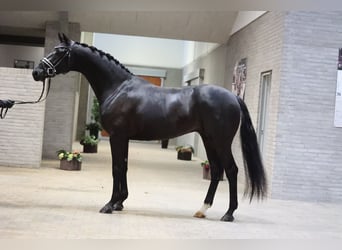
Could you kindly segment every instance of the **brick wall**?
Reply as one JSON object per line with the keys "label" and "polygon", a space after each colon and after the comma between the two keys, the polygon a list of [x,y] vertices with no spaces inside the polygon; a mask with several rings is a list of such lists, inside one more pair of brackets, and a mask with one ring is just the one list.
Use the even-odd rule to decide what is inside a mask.
{"label": "brick wall", "polygon": [[[238,32],[231,36],[227,44],[227,53],[225,87],[231,90],[231,85],[233,77],[233,72],[236,62],[247,57],[247,80],[245,94],[245,101],[248,107],[255,129],[258,127],[258,116],[260,83],[260,77],[262,72],[272,70],[272,79],[268,111],[267,128],[265,136],[265,142],[263,158],[269,182],[269,190],[272,190],[272,178],[274,163],[274,154],[276,147],[275,141],[277,130],[279,88],[280,82],[283,35],[284,17],[284,13],[280,12],[268,12]],[[244,183],[244,174],[239,135],[234,139],[233,148],[233,153],[239,167],[239,182]]]}
{"label": "brick wall", "polygon": [[273,197],[306,200],[331,201],[342,201],[342,128],[334,128],[334,118],[338,47],[342,47],[342,12],[288,12],[285,18],[285,24],[282,71],[279,102],[279,116],[277,128],[275,159],[273,181]]}
{"label": "brick wall", "polygon": [[[270,186],[269,195],[274,198],[316,201],[342,201],[342,139],[342,128],[334,128],[334,119],[338,48],[342,46],[342,16],[340,12],[268,12],[243,29],[233,35],[227,43],[226,87],[230,88],[233,69],[235,62],[247,56],[247,84],[245,96],[245,100],[249,108],[255,127],[258,127],[259,92],[260,86],[260,74],[265,71],[272,70],[272,79],[269,108],[266,132],[264,159]],[[239,140],[235,140],[233,148],[240,167],[240,181],[243,181],[242,166]]]}
{"label": "brick wall", "polygon": [[[258,114],[260,79],[260,73],[267,71],[272,70],[272,81],[269,110],[267,131],[264,155],[264,161],[269,181],[269,189],[272,190],[272,177],[274,162],[274,156],[276,145],[275,141],[278,112],[280,69],[282,54],[282,46],[284,19],[284,13],[280,12],[269,12],[256,20],[232,36],[226,44],[220,46],[207,55],[200,58],[183,68],[183,75],[200,68],[205,68],[204,82],[222,86],[230,90],[233,77],[233,72],[236,62],[243,58],[247,57],[247,83],[245,95],[245,101],[247,104],[256,130],[258,123],[257,119]],[[241,150],[239,131],[234,140],[232,148],[235,159],[239,168],[239,183],[243,187],[245,180]],[[203,159],[207,159],[203,145],[200,140],[197,150],[197,156]]]}
{"label": "brick wall", "polygon": [[[44,124],[45,101],[41,103],[32,105],[16,105],[8,111],[6,118],[0,121],[0,166],[13,166],[36,167],[40,166],[42,154],[42,143]],[[4,68],[0,68],[0,99],[8,99],[33,101],[37,99],[41,93],[42,85],[39,83],[34,81],[31,74],[32,70],[24,69]]]}

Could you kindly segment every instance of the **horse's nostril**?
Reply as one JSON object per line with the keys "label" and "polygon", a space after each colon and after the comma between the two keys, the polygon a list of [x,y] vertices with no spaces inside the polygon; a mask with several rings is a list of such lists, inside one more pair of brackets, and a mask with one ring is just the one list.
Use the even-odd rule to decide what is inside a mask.
{"label": "horse's nostril", "polygon": [[39,80],[40,74],[41,73],[37,70],[33,70],[32,73],[32,77],[33,75],[34,80]]}

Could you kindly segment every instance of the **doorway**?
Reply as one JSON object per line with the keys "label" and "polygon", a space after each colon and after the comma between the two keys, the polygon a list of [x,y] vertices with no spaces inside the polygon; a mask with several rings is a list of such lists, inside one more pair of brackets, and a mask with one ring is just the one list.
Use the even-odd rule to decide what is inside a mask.
{"label": "doorway", "polygon": [[162,81],[163,79],[159,77],[149,76],[143,75],[138,76],[144,79],[150,83],[157,86],[161,87],[162,85]]}
{"label": "doorway", "polygon": [[260,83],[260,90],[258,120],[259,121],[258,125],[258,129],[257,131],[260,150],[261,152],[263,156],[265,152],[265,143],[267,135],[267,122],[268,120],[269,102],[271,85],[272,71],[267,71],[262,73],[261,72]]}

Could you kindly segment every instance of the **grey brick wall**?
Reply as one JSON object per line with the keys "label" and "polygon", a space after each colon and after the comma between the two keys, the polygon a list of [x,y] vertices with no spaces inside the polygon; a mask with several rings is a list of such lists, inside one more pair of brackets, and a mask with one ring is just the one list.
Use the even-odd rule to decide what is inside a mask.
{"label": "grey brick wall", "polygon": [[342,129],[334,127],[334,115],[338,48],[342,46],[342,12],[288,12],[285,17],[284,43],[281,81],[279,101],[279,116],[277,128],[275,159],[273,181],[273,197],[306,200],[329,201],[342,201]]}
{"label": "grey brick wall", "polygon": [[[42,152],[42,143],[44,124],[45,101],[41,103],[32,105],[16,105],[8,111],[6,118],[0,121],[0,166],[40,167]],[[33,101],[37,99],[41,93],[42,85],[34,81],[32,77],[31,70],[26,69],[0,68],[0,99],[11,99],[18,100]]]}
{"label": "grey brick wall", "polygon": [[[276,145],[275,141],[277,129],[279,89],[280,83],[281,67],[284,21],[284,13],[280,12],[268,12],[238,32],[231,36],[227,44],[227,57],[225,81],[225,87],[231,90],[231,85],[233,77],[234,64],[243,58],[247,58],[247,80],[245,94],[245,101],[250,112],[255,129],[258,127],[258,116],[260,84],[261,73],[267,71],[272,70],[272,79],[268,113],[267,130],[265,138],[264,157],[263,158],[269,181],[269,190],[272,190],[272,179],[274,163],[274,156]],[[239,135],[234,139],[233,148],[233,153],[239,167],[239,181],[242,185],[245,180]]]}
{"label": "grey brick wall", "polygon": [[[342,129],[333,127],[334,118],[338,47],[342,47],[342,13],[338,12],[268,12],[232,36],[227,44],[226,87],[230,88],[233,69],[235,62],[247,56],[247,83],[245,99],[250,111],[255,126],[258,126],[259,93],[260,85],[260,74],[265,71],[272,70],[272,78],[264,161],[267,171],[270,187],[270,194],[273,198],[306,200],[311,201],[342,201]],[[242,166],[239,140],[236,140],[233,147],[239,166]],[[245,178],[240,173],[240,182]]]}
{"label": "grey brick wall", "polygon": [[[227,43],[217,48],[207,55],[198,59],[185,67],[182,74],[186,74],[199,68],[205,68],[204,82],[222,86],[230,90],[233,77],[233,70],[236,62],[243,58],[247,57],[247,85],[245,95],[245,100],[248,106],[255,128],[257,128],[258,123],[257,119],[258,115],[259,94],[260,82],[260,73],[267,71],[272,70],[272,79],[271,94],[268,121],[268,127],[264,157],[264,161],[267,171],[268,179],[272,179],[274,160],[275,144],[279,94],[280,68],[282,53],[282,46],[284,19],[284,13],[278,12],[271,12],[262,16],[249,25],[232,36]],[[234,156],[239,168],[239,182],[242,189],[245,181],[245,178],[240,143],[239,130],[232,147]],[[197,156],[203,159],[207,158],[202,142],[197,149]],[[270,190],[272,186],[272,181],[270,181]]]}

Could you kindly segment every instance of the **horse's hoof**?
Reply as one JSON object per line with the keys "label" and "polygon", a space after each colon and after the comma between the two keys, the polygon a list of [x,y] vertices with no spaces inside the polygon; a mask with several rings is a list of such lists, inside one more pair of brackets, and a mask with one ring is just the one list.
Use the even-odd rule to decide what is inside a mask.
{"label": "horse's hoof", "polygon": [[122,203],[120,202],[118,202],[114,204],[113,207],[113,211],[122,211],[124,207]]}
{"label": "horse's hoof", "polygon": [[102,213],[111,214],[113,210],[112,206],[109,204],[107,204],[98,212]]}
{"label": "horse's hoof", "polygon": [[205,214],[200,211],[196,212],[194,215],[194,217],[199,218],[204,218],[207,216]]}
{"label": "horse's hoof", "polygon": [[234,221],[234,217],[232,215],[226,214],[221,218],[221,221],[231,222]]}

